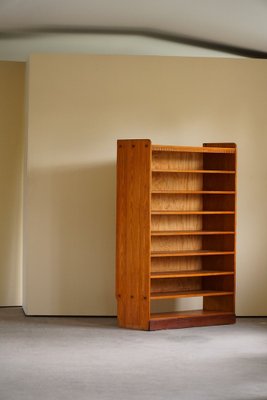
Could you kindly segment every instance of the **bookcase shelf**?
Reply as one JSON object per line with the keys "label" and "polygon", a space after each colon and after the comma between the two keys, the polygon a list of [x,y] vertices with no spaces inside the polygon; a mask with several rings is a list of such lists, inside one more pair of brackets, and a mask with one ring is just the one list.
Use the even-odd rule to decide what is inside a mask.
{"label": "bookcase shelf", "polygon": [[152,173],[170,173],[189,174],[235,174],[235,171],[225,170],[187,170],[169,169],[152,169]]}
{"label": "bookcase shelf", "polygon": [[195,297],[216,296],[226,296],[233,295],[233,292],[224,291],[206,290],[192,291],[194,290],[190,291],[187,291],[167,292],[151,293],[150,298],[151,300],[160,299],[182,298],[189,297]]}
{"label": "bookcase shelf", "polygon": [[207,194],[213,194],[222,195],[235,194],[235,192],[233,191],[206,191],[180,190],[154,190],[153,189],[152,194],[188,194],[192,195]]}
{"label": "bookcase shelf", "polygon": [[[235,323],[235,317],[236,203],[236,145],[232,143],[211,143],[198,147],[154,145],[147,139],[118,140],[117,153],[117,228],[116,251],[116,295],[118,306],[118,323],[120,327],[147,330],[226,324]],[[190,301],[198,296],[201,300],[202,308],[194,309],[190,304],[183,311],[183,304],[179,301]]]}
{"label": "bookcase shelf", "polygon": [[159,279],[176,278],[189,277],[210,276],[223,276],[234,275],[234,271],[208,270],[179,270],[181,271],[153,272],[151,274],[151,279]]}
{"label": "bookcase shelf", "polygon": [[151,236],[174,236],[178,235],[179,236],[183,235],[187,236],[200,235],[233,235],[236,233],[233,231],[195,231],[191,230],[193,231],[151,231]]}
{"label": "bookcase shelf", "polygon": [[203,256],[226,255],[233,254],[234,254],[234,251],[224,251],[204,250],[190,250],[184,251],[180,250],[182,251],[157,251],[151,252],[151,257],[174,257]]}
{"label": "bookcase shelf", "polygon": [[189,211],[171,210],[152,210],[151,213],[151,215],[221,215],[231,215],[235,214],[235,211],[205,211],[199,210],[193,211],[187,210]]}

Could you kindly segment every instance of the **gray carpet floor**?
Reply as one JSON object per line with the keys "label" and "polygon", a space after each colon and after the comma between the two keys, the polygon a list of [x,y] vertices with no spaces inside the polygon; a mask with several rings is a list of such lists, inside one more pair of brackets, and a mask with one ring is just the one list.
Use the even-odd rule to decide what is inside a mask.
{"label": "gray carpet floor", "polygon": [[134,331],[116,328],[116,318],[63,318],[25,317],[20,308],[0,308],[0,400],[108,400],[112,399],[173,400],[245,400],[267,399],[267,318],[239,319],[235,325],[149,332]]}

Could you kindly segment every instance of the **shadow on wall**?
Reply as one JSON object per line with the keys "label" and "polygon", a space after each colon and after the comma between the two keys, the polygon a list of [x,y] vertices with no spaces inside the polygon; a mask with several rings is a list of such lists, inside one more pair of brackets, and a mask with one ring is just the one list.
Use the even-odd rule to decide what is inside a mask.
{"label": "shadow on wall", "polygon": [[48,168],[36,169],[29,172],[25,247],[26,251],[25,296],[26,301],[25,310],[30,315],[116,315],[115,296],[115,219],[116,168],[115,163],[101,165]]}

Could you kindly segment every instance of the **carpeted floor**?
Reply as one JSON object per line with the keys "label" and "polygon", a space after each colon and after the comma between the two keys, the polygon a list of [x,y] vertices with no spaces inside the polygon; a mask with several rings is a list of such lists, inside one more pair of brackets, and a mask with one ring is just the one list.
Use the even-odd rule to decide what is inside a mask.
{"label": "carpeted floor", "polygon": [[115,318],[57,318],[25,317],[20,308],[0,308],[0,400],[113,400],[117,399],[130,400],[244,400],[267,399],[267,318],[241,319],[234,325],[149,332],[132,331],[117,328]]}

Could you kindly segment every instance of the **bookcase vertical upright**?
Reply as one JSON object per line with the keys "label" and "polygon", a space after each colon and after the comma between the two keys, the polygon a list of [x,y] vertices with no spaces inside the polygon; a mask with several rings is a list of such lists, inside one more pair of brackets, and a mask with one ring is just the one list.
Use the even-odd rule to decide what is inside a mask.
{"label": "bookcase vertical upright", "polygon": [[[206,143],[201,147],[192,147],[153,145],[149,139],[130,139],[117,141],[117,220],[116,243],[116,294],[118,306],[118,322],[121,327],[146,330],[227,324],[235,323],[235,274],[236,232],[236,145],[232,143]],[[152,304],[172,299],[187,299],[196,297],[203,299],[201,309],[167,310],[160,312],[153,312]]]}

